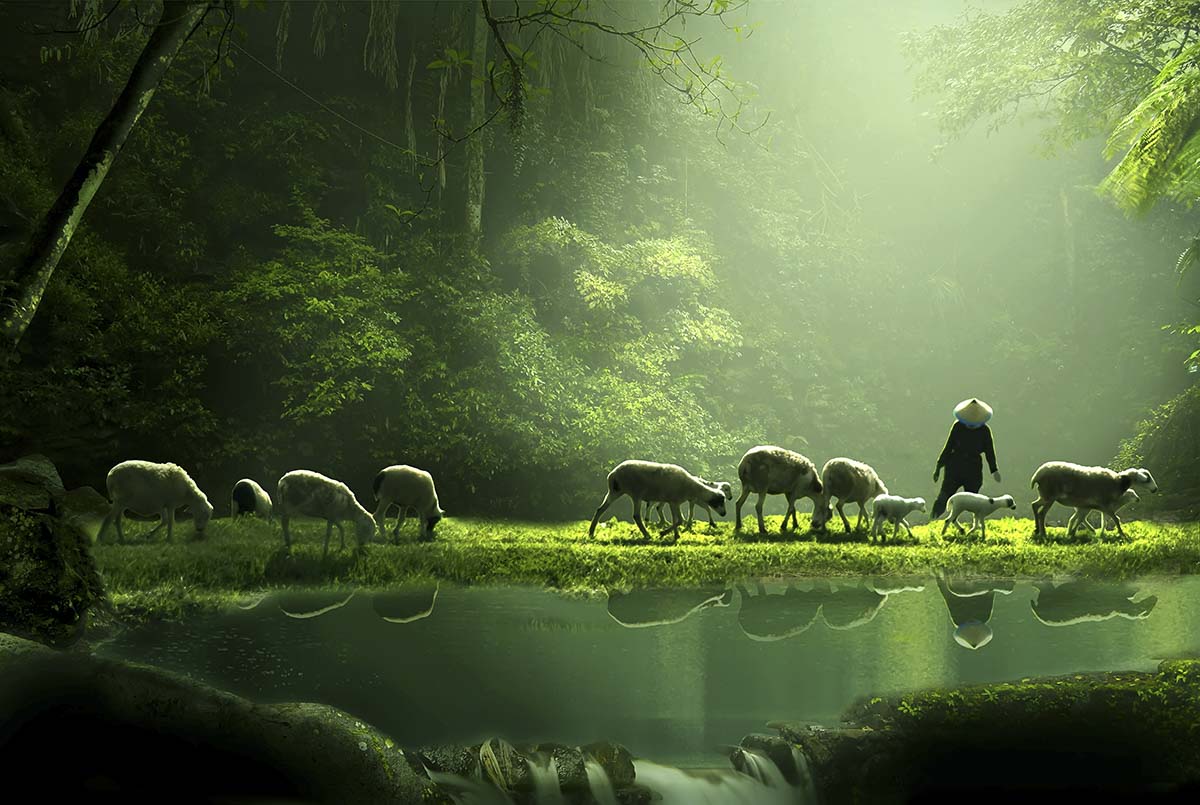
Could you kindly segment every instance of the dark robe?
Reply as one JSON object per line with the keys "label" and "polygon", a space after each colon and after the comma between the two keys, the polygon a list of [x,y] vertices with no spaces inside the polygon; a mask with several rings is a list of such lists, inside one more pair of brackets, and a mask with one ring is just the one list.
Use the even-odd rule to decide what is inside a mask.
{"label": "dark robe", "polygon": [[941,488],[933,506],[931,517],[935,519],[944,513],[949,497],[960,489],[971,492],[979,492],[983,482],[981,454],[985,456],[992,474],[998,471],[991,431],[986,424],[971,429],[957,420],[951,428],[945,444],[937,461],[937,468],[944,470]]}

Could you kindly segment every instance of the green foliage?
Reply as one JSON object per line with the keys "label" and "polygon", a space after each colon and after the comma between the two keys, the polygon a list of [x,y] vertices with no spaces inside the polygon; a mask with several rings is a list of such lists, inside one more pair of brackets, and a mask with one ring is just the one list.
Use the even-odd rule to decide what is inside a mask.
{"label": "green foliage", "polygon": [[1118,469],[1141,466],[1150,467],[1162,492],[1143,501],[1147,509],[1185,509],[1195,512],[1200,498],[1200,476],[1197,472],[1197,466],[1200,461],[1200,433],[1195,425],[1200,419],[1200,385],[1196,385],[1153,410],[1148,418],[1138,423],[1135,434],[1122,442],[1111,466]]}

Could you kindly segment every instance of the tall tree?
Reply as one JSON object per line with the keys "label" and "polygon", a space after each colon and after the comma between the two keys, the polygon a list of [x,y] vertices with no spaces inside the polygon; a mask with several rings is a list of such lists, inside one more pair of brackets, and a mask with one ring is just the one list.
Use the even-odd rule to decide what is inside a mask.
{"label": "tall tree", "polygon": [[24,253],[0,294],[0,334],[13,351],[29,326],[57,266],[89,205],[101,186],[130,133],[148,106],[164,76],[185,42],[215,4],[210,0],[164,0],[161,15],[134,67],[124,89],[109,113],[99,125],[83,157],[57,199],[36,228]]}
{"label": "tall tree", "polygon": [[[482,5],[477,6],[474,19],[470,97],[470,129],[475,130],[484,126],[486,110],[485,97],[485,70],[489,32],[488,23]],[[485,154],[485,141],[481,135],[469,139],[467,146],[467,178],[466,229],[471,236],[478,238],[481,233],[483,198],[485,186],[484,168]]]}

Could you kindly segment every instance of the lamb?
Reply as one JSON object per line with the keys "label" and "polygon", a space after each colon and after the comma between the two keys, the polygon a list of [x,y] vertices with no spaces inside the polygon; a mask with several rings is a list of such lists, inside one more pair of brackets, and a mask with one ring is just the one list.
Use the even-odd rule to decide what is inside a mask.
{"label": "lamb", "polygon": [[619,464],[607,476],[608,492],[591,520],[588,535],[591,539],[600,516],[621,496],[629,494],[633,503],[633,518],[644,537],[651,538],[641,518],[643,500],[664,501],[670,505],[673,517],[673,523],[661,532],[673,531],[676,539],[682,519],[680,504],[689,501],[708,506],[722,516],[726,513],[724,492],[716,486],[710,485],[678,465],[636,460],[628,460]]}
{"label": "lamb", "polygon": [[399,542],[399,530],[406,517],[408,508],[412,508],[420,519],[419,540],[433,539],[433,529],[446,513],[441,509],[431,473],[408,465],[392,465],[380,471],[376,476],[373,483],[374,494],[378,504],[374,515],[381,537],[386,539],[386,515],[389,508],[394,505],[400,509],[393,533],[393,542]]}
{"label": "lamb", "polygon": [[[1074,513],[1068,522],[1068,534],[1073,534],[1080,523],[1090,531],[1094,531],[1088,519],[1092,509],[1077,507]],[[1123,494],[1121,499],[1114,509],[1119,510],[1132,503],[1139,501],[1141,496],[1131,487]],[[1102,512],[1100,527],[1101,534],[1108,528]]]}
{"label": "lamb", "polygon": [[1159,491],[1157,485],[1149,471],[1143,468],[1131,468],[1118,472],[1102,467],[1087,467],[1067,462],[1053,461],[1042,464],[1031,477],[1031,487],[1037,488],[1040,497],[1032,503],[1035,519],[1035,536],[1046,536],[1045,516],[1055,502],[1084,509],[1098,509],[1116,524],[1119,537],[1126,538],[1119,519],[1115,512],[1123,503],[1125,491],[1132,488],[1139,493]]}
{"label": "lamb", "polygon": [[102,523],[96,541],[101,540],[110,523],[115,524],[119,542],[124,543],[122,520],[126,509],[144,515],[159,514],[162,520],[147,536],[153,536],[166,524],[168,542],[172,541],[175,509],[186,504],[192,512],[197,537],[202,537],[213,512],[213,508],[205,495],[181,467],[173,463],[160,463],[138,460],[128,460],[115,465],[107,474],[107,489],[113,506]]}
{"label": "lamb", "polygon": [[243,478],[234,485],[231,496],[231,517],[247,514],[251,514],[268,520],[273,521],[272,501],[268,493],[254,480],[247,478]]}
{"label": "lamb", "polygon": [[837,510],[848,533],[852,530],[842,508],[850,501],[859,505],[859,515],[855,530],[863,526],[866,504],[880,494],[887,494],[888,490],[874,469],[867,464],[843,457],[828,460],[822,469],[821,482],[823,488],[820,499],[816,502],[812,522],[813,528],[823,529],[832,517],[831,500],[838,497]]}
{"label": "lamb", "polygon": [[291,517],[300,515],[326,519],[327,526],[322,557],[327,555],[331,533],[335,523],[339,531],[341,547],[345,547],[343,519],[352,519],[355,524],[357,541],[360,550],[371,540],[375,532],[376,524],[371,514],[359,504],[353,493],[346,484],[310,470],[293,470],[282,476],[277,484],[277,502],[286,551],[290,553],[291,545],[289,525]]}
{"label": "lamb", "polygon": [[[1016,509],[1015,499],[1010,495],[991,497],[976,493],[962,491],[951,496],[948,501],[948,507],[942,532],[943,536],[952,521],[961,533],[971,533],[978,527],[981,531],[981,537],[986,538],[985,518],[1000,508]],[[970,531],[965,532],[958,519],[963,512],[972,512],[973,522]]]}
{"label": "lamb", "polygon": [[[651,505],[653,505],[658,517],[659,524],[665,525],[667,522],[664,511],[667,504],[663,501],[653,502],[647,501],[644,517],[648,519]],[[732,500],[732,485],[728,482],[719,482],[715,483],[699,478],[703,483],[720,489],[724,494],[726,500]],[[686,527],[691,528],[694,518],[694,511],[697,505],[694,501],[688,501],[689,511]],[[712,511],[707,505],[700,503],[700,507],[704,509],[708,515],[710,528],[716,526]]]}
{"label": "lamb", "polygon": [[800,454],[780,447],[765,445],[752,448],[742,457],[738,467],[738,475],[742,485],[742,492],[736,504],[736,521],[735,530],[741,530],[742,524],[741,512],[743,504],[752,491],[758,494],[756,509],[759,533],[766,534],[762,511],[765,496],[769,494],[784,494],[789,505],[781,527],[781,533],[786,531],[789,515],[795,528],[799,528],[795,505],[796,498],[807,497],[813,500],[815,508],[823,491],[822,482],[812,461]]}
{"label": "lamb", "polygon": [[882,543],[886,535],[882,532],[882,527],[885,521],[894,525],[893,538],[895,538],[901,526],[905,528],[909,536],[912,537],[911,528],[904,518],[913,511],[924,512],[926,501],[923,497],[907,498],[886,494],[880,494],[874,498],[872,508],[874,520],[872,531],[873,535],[879,536]]}

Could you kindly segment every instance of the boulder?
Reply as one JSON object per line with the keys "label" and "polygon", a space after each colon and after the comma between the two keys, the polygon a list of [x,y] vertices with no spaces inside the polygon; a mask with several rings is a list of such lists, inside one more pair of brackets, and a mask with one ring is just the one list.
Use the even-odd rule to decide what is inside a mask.
{"label": "boulder", "polygon": [[33,454],[0,466],[0,504],[5,504],[29,511],[50,511],[53,506],[53,500],[65,491],[62,481],[53,463],[47,458],[39,454]]}
{"label": "boulder", "polygon": [[0,634],[0,771],[8,779],[26,778],[30,769],[46,767],[47,754],[68,745],[82,749],[53,763],[54,773],[37,776],[37,796],[45,801],[110,802],[187,801],[191,802],[390,803],[445,802],[425,777],[414,773],[403,753],[384,735],[345,712],[321,704],[260,705],[168,672],[74,652],[54,652],[14,636]]}
{"label": "boulder", "polygon": [[62,493],[57,499],[59,517],[65,523],[83,532],[93,544],[96,542],[100,528],[111,507],[110,501],[92,487],[85,486]]}

